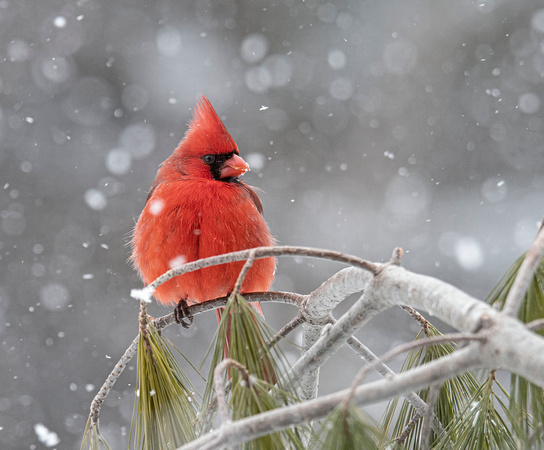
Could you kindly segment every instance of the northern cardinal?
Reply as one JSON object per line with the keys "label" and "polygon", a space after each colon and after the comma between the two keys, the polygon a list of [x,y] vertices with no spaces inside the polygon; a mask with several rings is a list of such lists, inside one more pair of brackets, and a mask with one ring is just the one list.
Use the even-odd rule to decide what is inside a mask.
{"label": "northern cardinal", "polygon": [[[151,188],[143,211],[136,224],[132,240],[132,260],[146,286],[165,272],[184,263],[216,255],[262,246],[273,246],[275,242],[262,215],[262,203],[254,190],[238,178],[250,169],[248,164],[240,157],[238,147],[207,98],[203,96],[198,103],[186,134],[174,152],[161,164]],[[244,261],[201,269],[175,277],[157,288],[154,294],[160,304],[193,304],[228,295],[232,291]],[[242,287],[241,293],[266,291],[270,289],[274,276],[276,258],[257,259],[247,274]]]}

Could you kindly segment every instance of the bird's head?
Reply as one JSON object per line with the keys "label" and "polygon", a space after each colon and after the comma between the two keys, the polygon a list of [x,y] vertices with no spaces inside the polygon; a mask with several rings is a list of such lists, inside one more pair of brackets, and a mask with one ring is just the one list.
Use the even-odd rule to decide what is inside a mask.
{"label": "bird's head", "polygon": [[239,155],[238,147],[207,98],[203,96],[197,105],[195,112],[185,136],[174,153],[180,165],[179,171],[192,177],[198,177],[223,181],[229,181],[243,174],[249,170],[249,166]]}

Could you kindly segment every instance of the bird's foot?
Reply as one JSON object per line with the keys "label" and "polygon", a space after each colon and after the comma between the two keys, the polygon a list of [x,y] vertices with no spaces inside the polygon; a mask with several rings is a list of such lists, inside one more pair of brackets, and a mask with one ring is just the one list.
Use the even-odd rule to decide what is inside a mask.
{"label": "bird's foot", "polygon": [[189,311],[188,305],[185,299],[180,299],[174,310],[174,317],[176,322],[182,325],[185,329],[190,328],[193,322],[193,317]]}

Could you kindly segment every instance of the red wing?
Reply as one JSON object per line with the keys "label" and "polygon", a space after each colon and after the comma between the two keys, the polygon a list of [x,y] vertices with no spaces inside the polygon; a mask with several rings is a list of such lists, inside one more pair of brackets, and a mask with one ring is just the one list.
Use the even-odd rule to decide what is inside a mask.
{"label": "red wing", "polygon": [[263,208],[262,203],[257,193],[250,187],[244,183],[240,183],[248,193],[249,194],[257,209],[262,216],[263,213]]}
{"label": "red wing", "polygon": [[154,192],[155,189],[161,184],[163,180],[158,173],[157,176],[154,181],[147,196],[145,204],[148,202]]}

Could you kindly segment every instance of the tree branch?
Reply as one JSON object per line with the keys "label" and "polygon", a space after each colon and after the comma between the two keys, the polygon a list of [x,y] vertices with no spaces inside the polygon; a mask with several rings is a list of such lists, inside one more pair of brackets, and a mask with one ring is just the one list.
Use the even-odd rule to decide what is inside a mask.
{"label": "tree branch", "polygon": [[[352,349],[356,353],[368,364],[372,364],[374,369],[383,377],[390,378],[397,374],[391,369],[376,355],[356,338],[352,335],[347,341],[347,343]],[[427,410],[427,404],[416,392],[411,392],[403,396],[412,406],[415,409],[418,419],[424,416]],[[432,428],[437,434],[441,434],[443,432],[443,428],[437,417],[433,413],[433,419],[431,423]]]}
{"label": "tree branch", "polygon": [[346,255],[342,253],[328,250],[317,249],[305,247],[285,246],[277,246],[275,247],[258,247],[246,250],[210,257],[187,263],[170,270],[156,279],[140,292],[144,292],[146,299],[159,286],[173,277],[204,268],[217,265],[225,264],[231,262],[247,260],[251,254],[255,254],[255,259],[259,259],[274,256],[305,256],[331,260],[346,263],[361,268],[374,274],[378,269],[377,265],[354,256]]}
{"label": "tree branch", "polygon": [[[341,302],[351,295],[363,290],[365,283],[372,277],[369,273],[357,268],[352,267],[341,270],[323,283],[302,302],[300,313],[304,318],[302,353],[306,353],[318,340],[322,334],[323,326],[330,323],[332,310]],[[300,396],[305,399],[315,398],[318,392],[319,372],[319,366],[313,370],[304,371],[300,378]]]}
{"label": "tree branch", "polygon": [[541,227],[531,247],[528,251],[522,263],[512,286],[508,294],[502,311],[506,314],[512,316],[517,316],[517,312],[528,288],[534,273],[544,254],[544,227]]}
{"label": "tree branch", "polygon": [[[136,336],[131,344],[117,363],[92,401],[90,409],[90,418],[93,425],[98,424],[101,407],[103,403],[113,386],[137,351],[138,345],[138,336]],[[250,301],[287,303],[295,305],[300,305],[305,297],[300,295],[286,292],[263,292],[261,293],[252,293],[244,294],[244,297]],[[229,298],[223,297],[221,298],[207,301],[202,303],[189,306],[188,310],[191,315],[195,315],[224,306]],[[155,328],[159,331],[175,323],[174,312],[152,320]],[[146,302],[140,299],[140,307]]]}
{"label": "tree branch", "polygon": [[[326,396],[266,412],[233,422],[219,430],[210,433],[179,448],[179,450],[198,450],[205,447],[210,448],[220,448],[226,444],[235,445],[295,425],[324,417],[343,401],[351,390],[347,389]],[[403,395],[434,383],[442,382],[460,373],[479,367],[478,343],[474,349],[474,343],[470,346],[422,366],[401,374],[391,379],[385,379],[359,386],[353,396],[353,403],[359,406],[384,401],[394,396]],[[213,447],[206,447],[213,442]]]}
{"label": "tree branch", "polygon": [[486,336],[480,335],[468,335],[461,333],[453,333],[449,334],[427,338],[403,344],[398,346],[384,354],[383,356],[361,369],[352,382],[351,393],[345,400],[350,403],[351,398],[357,387],[371,370],[380,365],[399,355],[413,350],[418,348],[448,343],[455,341],[477,341],[484,342],[487,340]]}

